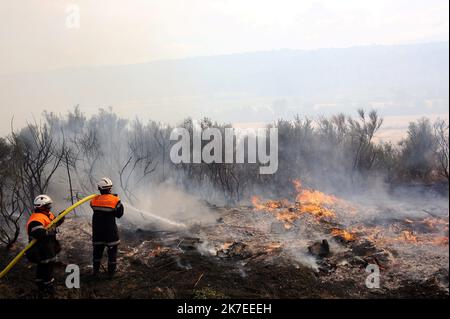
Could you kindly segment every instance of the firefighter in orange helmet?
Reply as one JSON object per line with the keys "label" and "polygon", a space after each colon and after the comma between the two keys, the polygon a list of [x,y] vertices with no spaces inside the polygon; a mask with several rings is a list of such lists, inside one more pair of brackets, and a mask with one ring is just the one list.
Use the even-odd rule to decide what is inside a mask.
{"label": "firefighter in orange helmet", "polygon": [[[37,264],[36,271],[36,283],[41,293],[53,295],[55,291],[54,284],[54,267],[57,255],[61,249],[60,245],[56,238],[56,231],[55,227],[49,230],[47,226],[56,218],[51,212],[52,199],[46,195],[38,195],[34,201],[34,210],[26,224],[29,241],[36,239],[36,243],[26,254],[29,261]],[[63,223],[64,219],[63,217],[55,226],[58,227]]]}
{"label": "firefighter in orange helmet", "polygon": [[116,222],[116,218],[123,217],[124,209],[118,195],[111,193],[113,185],[111,180],[105,177],[100,180],[98,184],[98,188],[100,195],[94,198],[90,203],[92,210],[93,208],[92,229],[93,253],[93,274],[98,275],[100,269],[102,258],[105,248],[107,249],[108,263],[108,273],[111,279],[113,277],[116,271],[117,257],[118,246],[120,242],[118,228]]}

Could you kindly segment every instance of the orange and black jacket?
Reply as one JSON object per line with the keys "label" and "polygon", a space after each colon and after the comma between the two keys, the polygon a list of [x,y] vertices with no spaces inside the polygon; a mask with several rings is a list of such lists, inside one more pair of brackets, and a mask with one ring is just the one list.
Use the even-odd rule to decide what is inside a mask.
{"label": "orange and black jacket", "polygon": [[124,210],[123,206],[118,196],[114,194],[101,194],[93,199],[90,203],[92,210],[93,208],[92,229],[92,240],[94,245],[102,245],[113,246],[120,243],[118,228],[116,222],[116,218],[119,218],[123,216]]}
{"label": "orange and black jacket", "polygon": [[41,211],[34,211],[31,215],[27,223],[27,231],[30,241],[36,238],[37,242],[27,253],[27,257],[31,262],[40,263],[46,263],[55,261],[56,257],[60,250],[60,245],[56,238],[56,227],[60,226],[65,219],[61,219],[50,231],[45,228],[56,218],[51,212]]}

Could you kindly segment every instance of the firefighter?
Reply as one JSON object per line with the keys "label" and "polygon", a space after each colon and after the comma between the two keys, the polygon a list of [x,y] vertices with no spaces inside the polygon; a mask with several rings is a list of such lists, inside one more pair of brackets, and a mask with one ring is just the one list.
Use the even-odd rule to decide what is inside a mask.
{"label": "firefighter", "polygon": [[111,192],[113,185],[111,180],[105,177],[100,180],[98,184],[98,188],[100,195],[94,198],[90,203],[92,210],[93,208],[92,229],[93,253],[93,272],[94,276],[97,276],[99,272],[104,251],[106,247],[108,262],[108,274],[111,279],[116,271],[118,246],[120,242],[118,228],[115,219],[123,216],[124,210],[123,206],[117,194],[112,194]]}
{"label": "firefighter", "polygon": [[52,295],[55,293],[54,278],[54,268],[57,254],[60,252],[61,248],[56,236],[56,227],[60,226],[63,222],[64,218],[59,221],[51,230],[45,228],[56,218],[51,212],[51,208],[53,201],[48,195],[38,195],[34,201],[34,210],[26,224],[29,241],[36,239],[36,243],[26,254],[29,261],[36,264],[36,283],[40,293]]}

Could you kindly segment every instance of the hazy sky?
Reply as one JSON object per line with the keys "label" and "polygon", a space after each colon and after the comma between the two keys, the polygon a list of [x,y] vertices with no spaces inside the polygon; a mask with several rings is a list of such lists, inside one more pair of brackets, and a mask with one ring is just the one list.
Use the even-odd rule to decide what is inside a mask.
{"label": "hazy sky", "polygon": [[[288,48],[307,49],[330,47],[344,47],[369,44],[400,44],[449,40],[449,0],[238,0],[83,0],[79,1],[49,0],[10,0],[0,2],[0,74],[85,65],[109,65],[145,62],[158,59],[177,58]],[[66,24],[71,4],[76,4],[80,11],[80,28],[68,28]]]}

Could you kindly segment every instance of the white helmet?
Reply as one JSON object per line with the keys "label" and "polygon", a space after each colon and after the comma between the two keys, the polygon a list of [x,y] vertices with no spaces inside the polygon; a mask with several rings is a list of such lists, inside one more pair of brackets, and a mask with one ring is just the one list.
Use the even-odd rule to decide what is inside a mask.
{"label": "white helmet", "polygon": [[35,199],[33,203],[35,208],[41,208],[45,206],[50,206],[53,202],[51,198],[47,195],[41,194],[43,195],[38,195]]}
{"label": "white helmet", "polygon": [[98,182],[98,189],[101,190],[107,190],[112,188],[113,187],[113,183],[112,182],[109,178],[105,177]]}

